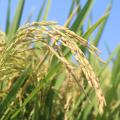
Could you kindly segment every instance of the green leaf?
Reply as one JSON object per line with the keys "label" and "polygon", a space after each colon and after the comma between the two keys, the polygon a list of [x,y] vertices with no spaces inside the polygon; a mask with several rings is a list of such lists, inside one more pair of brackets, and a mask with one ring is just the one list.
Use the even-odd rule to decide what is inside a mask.
{"label": "green leaf", "polygon": [[109,12],[107,12],[104,16],[100,18],[97,22],[88,29],[83,36],[85,39],[89,39],[88,38],[94,31],[99,25],[105,21],[109,14]]}
{"label": "green leaf", "polygon": [[8,33],[10,25],[10,12],[11,4],[11,0],[8,0],[8,5],[7,12],[6,25],[6,35]]}
{"label": "green leaf", "polygon": [[33,120],[39,120],[39,108],[40,110],[39,101],[39,95],[36,95],[35,99],[34,112],[33,116]]}
{"label": "green leaf", "polygon": [[39,21],[42,15],[45,5],[45,4],[47,0],[44,0],[42,5],[39,11],[36,21]]}
{"label": "green leaf", "polygon": [[[89,29],[92,24],[93,16],[92,15],[92,11],[89,16],[88,25],[87,24],[87,29]],[[93,38],[93,36],[91,35],[89,37],[91,41]]]}
{"label": "green leaf", "polygon": [[76,0],[76,4],[79,5],[78,13],[79,15],[79,11],[81,10],[81,5],[80,0]]}
{"label": "green leaf", "polygon": [[65,72],[61,73],[60,74],[58,77],[54,86],[54,88],[58,90],[61,86],[64,80],[65,80],[65,75],[66,77]]}
{"label": "green leaf", "polygon": [[[109,14],[99,28],[95,38],[94,45],[97,46],[98,46],[99,42],[105,27],[109,16]],[[110,11],[112,7],[112,2],[110,2],[110,3],[106,11],[106,12],[110,12]]]}
{"label": "green leaf", "polygon": [[45,11],[43,16],[43,20],[45,20],[46,21],[49,13],[51,4],[51,0],[48,0],[46,6]]}
{"label": "green leaf", "polygon": [[69,11],[68,18],[72,13],[74,9],[75,1],[76,0],[72,0],[72,3]]}
{"label": "green leaf", "polygon": [[15,14],[12,24],[12,26],[10,28],[8,35],[9,37],[14,35],[14,34],[18,28],[20,24],[22,14],[24,6],[25,0],[19,0],[19,1]]}
{"label": "green leaf", "polygon": [[106,63],[100,71],[98,75],[99,76],[101,76],[102,72],[103,74],[106,68],[107,68],[109,64],[113,59],[118,52],[119,51],[119,47],[116,47],[114,51],[110,54],[108,59],[107,59]]}
{"label": "green leaf", "polygon": [[72,25],[71,30],[75,31],[79,30],[77,29],[80,28],[84,21],[88,13],[89,12],[93,2],[93,0],[88,0],[84,6],[83,9],[82,8],[75,20],[73,24]]}
{"label": "green leaf", "polygon": [[118,74],[119,76],[120,68],[120,53],[119,55],[120,51],[120,47],[119,45],[119,50],[115,59],[112,71],[112,75],[111,79],[112,85],[115,85],[116,81],[117,83],[116,78]]}

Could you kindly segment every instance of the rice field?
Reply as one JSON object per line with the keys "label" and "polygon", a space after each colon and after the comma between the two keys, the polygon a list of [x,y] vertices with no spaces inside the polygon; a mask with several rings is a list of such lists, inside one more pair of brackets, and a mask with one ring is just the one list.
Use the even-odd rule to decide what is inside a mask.
{"label": "rice field", "polygon": [[[23,13],[23,9],[25,5],[25,0],[19,0],[13,20],[10,23],[10,16],[11,0],[9,0],[8,3],[7,12],[6,27],[5,31],[0,30],[0,120],[119,120],[120,118],[120,61],[120,45],[116,46],[115,50],[108,57],[107,61],[103,61],[99,56],[104,51],[100,51],[98,48],[99,43],[109,16],[112,5],[111,1],[107,7],[106,5],[106,12],[92,25],[88,22],[89,26],[85,32],[83,29],[85,22],[85,18],[89,16],[89,21],[92,21],[89,11],[92,9],[92,4],[95,0],[88,0],[82,8],[80,7],[82,3],[78,0],[73,0],[71,6],[68,17],[63,26],[59,25],[56,21],[48,21],[47,18],[49,10],[48,9],[52,0],[44,0],[42,4],[41,8],[35,21],[31,22],[29,17],[23,25],[20,24],[21,18]],[[96,36],[92,36],[92,34],[97,28]],[[43,14],[43,21],[41,19]]]}

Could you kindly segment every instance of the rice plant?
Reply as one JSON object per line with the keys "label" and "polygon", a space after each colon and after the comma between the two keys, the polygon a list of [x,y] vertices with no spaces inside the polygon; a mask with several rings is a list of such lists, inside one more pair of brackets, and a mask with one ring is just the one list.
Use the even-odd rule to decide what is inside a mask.
{"label": "rice plant", "polygon": [[[6,30],[5,32],[0,31],[0,119],[3,120],[72,120],[91,120],[95,119],[102,120],[119,120],[120,116],[120,96],[119,92],[120,84],[120,54],[119,56],[120,47],[118,46],[109,56],[108,60],[105,63],[98,55],[102,52],[97,48],[104,28],[110,13],[112,3],[111,1],[106,10],[104,15],[94,24],[89,26],[86,31],[83,30],[84,22],[85,18],[89,15],[92,7],[93,0],[88,0],[82,8],[79,0],[73,0],[68,17],[64,25],[65,26],[60,26],[57,22],[53,21],[46,21],[49,9],[50,4],[50,0],[44,1],[39,12],[35,22],[30,22],[30,18],[28,17],[27,23],[21,26],[20,24],[23,8],[24,8],[25,0],[19,0],[18,6],[12,22],[10,25],[10,14],[11,0],[9,0],[7,11]],[[91,36],[95,29],[99,29],[98,30],[94,39],[95,40],[91,40]],[[39,21],[42,16],[43,13],[43,20]],[[108,63],[112,62],[112,68]],[[89,22],[92,20],[89,18]]]}

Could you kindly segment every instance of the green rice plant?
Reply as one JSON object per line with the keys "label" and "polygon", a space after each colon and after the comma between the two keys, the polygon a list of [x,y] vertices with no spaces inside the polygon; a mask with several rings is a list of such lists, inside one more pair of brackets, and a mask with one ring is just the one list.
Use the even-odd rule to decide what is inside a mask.
{"label": "green rice plant", "polygon": [[[85,31],[83,31],[84,23],[86,18],[90,13],[94,0],[88,0],[82,8],[80,0],[73,0],[69,13],[68,18],[63,26],[59,26],[56,22],[52,21],[46,21],[49,11],[51,0],[44,0],[39,12],[35,22],[27,23],[22,26],[20,24],[22,14],[25,2],[25,0],[19,0],[18,6],[16,10],[15,15],[13,19],[12,24],[10,24],[10,14],[11,0],[9,0],[8,5],[6,25],[6,31],[4,32],[0,31],[0,119],[3,120],[46,120],[91,120],[95,119],[100,120],[119,120],[120,96],[119,92],[120,82],[120,57],[119,53],[120,49],[120,46],[116,47],[116,48],[109,56],[108,60],[104,63],[99,57],[100,50],[96,48],[98,45],[112,6],[112,2],[110,2],[104,15],[97,22],[92,25],[90,24],[88,29]],[[96,28],[98,30],[94,39],[92,34]],[[44,21],[39,22],[41,17]],[[92,21],[91,16],[88,21]],[[112,66],[109,65],[112,60]],[[27,21],[30,21],[29,17]]]}
{"label": "green rice plant", "polygon": [[[78,68],[77,68],[73,65],[70,64],[65,57],[64,52],[62,49],[63,46],[69,48],[70,52],[74,55],[76,59],[79,63],[79,67],[84,74],[90,85],[94,88],[99,101],[99,108],[101,112],[105,104],[105,100],[99,85],[98,79],[95,74],[91,66],[87,60],[84,54],[79,48],[75,42],[79,42],[84,46],[88,48],[88,50],[95,52],[98,51],[95,47],[91,45],[85,40],[66,28],[56,25],[56,23],[52,22],[33,22],[35,23],[28,24],[18,29],[14,38],[10,40],[3,46],[1,54],[1,60],[0,64],[1,68],[1,79],[2,89],[6,94],[5,99],[3,96],[3,100],[0,105],[1,110],[1,114],[3,114],[11,103],[15,98],[16,95],[17,97],[17,91],[21,88],[21,92],[20,97],[19,95],[21,101],[23,95],[27,88],[25,87],[27,86],[31,83],[32,79],[31,80],[32,75],[37,77],[33,78],[35,83],[32,83],[37,85],[41,79],[42,79],[47,82],[43,77],[47,71],[46,68],[42,75],[40,69],[44,64],[47,69],[48,69],[52,67],[53,66],[49,66],[50,62],[52,63],[53,58],[55,55],[58,60],[58,61],[62,63],[78,85],[83,91],[85,95],[87,95],[86,94],[83,87],[85,85],[80,84],[73,70]],[[38,43],[43,45],[41,46],[36,48],[36,45],[34,48],[35,42],[40,42]],[[44,55],[42,54],[45,54],[45,58],[41,61]],[[52,81],[49,77],[48,82]],[[41,53],[42,49],[44,49],[43,53]],[[26,72],[26,69],[31,72]],[[62,45],[58,45],[59,42]],[[8,93],[7,95],[7,91],[11,91]],[[16,80],[13,81],[14,77]]]}

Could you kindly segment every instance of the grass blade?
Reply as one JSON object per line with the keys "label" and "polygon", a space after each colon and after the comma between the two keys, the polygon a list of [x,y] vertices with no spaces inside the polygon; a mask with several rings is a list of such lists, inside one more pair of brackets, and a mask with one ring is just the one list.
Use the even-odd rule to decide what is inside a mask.
{"label": "grass blade", "polygon": [[93,0],[88,0],[83,8],[83,10],[82,8],[78,15],[73,24],[71,28],[73,31],[77,31],[80,26],[81,28],[81,26],[85,19],[88,13],[89,12],[93,2]]}
{"label": "grass blade", "polygon": [[16,31],[18,28],[20,24],[22,14],[24,6],[25,0],[19,0],[19,1],[16,11],[12,24],[11,28],[8,35],[11,36],[13,36]]}
{"label": "grass blade", "polygon": [[11,4],[11,0],[8,0],[8,5],[7,12],[6,25],[6,35],[8,33],[10,25],[10,12]]}
{"label": "grass blade", "polygon": [[[108,19],[109,15],[108,15],[105,20],[101,25],[99,28],[95,38],[94,45],[97,46],[98,46],[99,42],[105,27]],[[108,7],[106,11],[106,12],[110,12],[110,11],[112,7],[112,2],[111,2]]]}
{"label": "grass blade", "polygon": [[109,12],[107,12],[104,16],[100,18],[97,22],[88,29],[83,36],[85,39],[89,39],[88,38],[92,33],[99,25],[105,21],[109,14]]}
{"label": "grass blade", "polygon": [[66,27],[68,27],[73,18],[77,13],[77,12],[80,7],[79,5],[77,6],[76,7],[74,11],[73,9],[73,11],[67,19],[64,25]]}
{"label": "grass blade", "polygon": [[39,21],[41,17],[45,6],[46,0],[44,0],[42,5],[39,11],[36,21]]}
{"label": "grass blade", "polygon": [[120,51],[120,47],[119,46],[119,50],[117,54],[116,59],[114,62],[114,65],[112,71],[112,75],[111,79],[112,85],[115,85],[116,81],[117,83],[116,78],[118,74],[119,76],[120,68],[120,53],[119,55]]}
{"label": "grass blade", "polygon": [[70,16],[73,11],[75,3],[75,0],[72,0],[72,3],[70,8],[68,18]]}
{"label": "grass blade", "polygon": [[119,47],[116,47],[114,51],[110,54],[108,60],[107,59],[106,63],[100,71],[98,75],[99,76],[101,76],[102,72],[103,74],[105,70],[108,66],[111,61],[113,61],[114,58],[117,53],[118,53]]}
{"label": "grass blade", "polygon": [[43,18],[43,20],[47,20],[48,15],[50,10],[51,2],[51,0],[48,0],[46,6]]}

